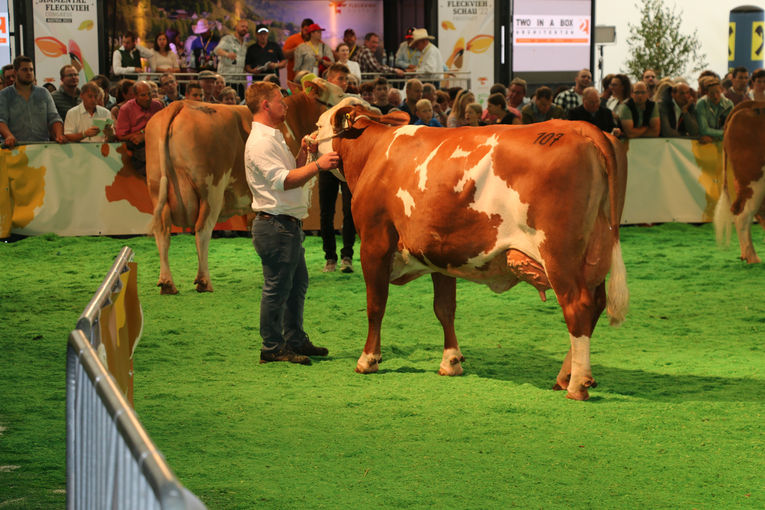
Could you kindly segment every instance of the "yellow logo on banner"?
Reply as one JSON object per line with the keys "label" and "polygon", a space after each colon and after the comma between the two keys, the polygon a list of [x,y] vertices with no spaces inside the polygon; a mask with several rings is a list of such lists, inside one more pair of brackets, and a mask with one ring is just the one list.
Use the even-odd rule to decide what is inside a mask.
{"label": "yellow logo on banner", "polygon": [[762,61],[764,56],[763,45],[763,33],[765,29],[764,22],[761,21],[752,23],[752,45],[751,60],[756,61]]}
{"label": "yellow logo on banner", "polygon": [[729,26],[728,49],[728,60],[731,61],[735,60],[735,40],[736,22],[729,22]]}

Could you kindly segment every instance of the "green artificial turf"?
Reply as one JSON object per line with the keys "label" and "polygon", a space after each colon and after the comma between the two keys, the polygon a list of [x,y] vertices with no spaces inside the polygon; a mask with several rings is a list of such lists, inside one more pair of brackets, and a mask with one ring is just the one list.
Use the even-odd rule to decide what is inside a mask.
{"label": "green artificial turf", "polygon": [[[712,226],[668,225],[622,228],[622,243],[632,304],[624,326],[611,328],[604,314],[592,338],[592,371],[599,384],[588,402],[575,402],[550,389],[569,345],[568,334],[553,292],[543,304],[533,288],[523,284],[501,295],[470,282],[458,282],[457,332],[465,358],[463,377],[447,378],[436,375],[442,352],[442,330],[432,311],[432,284],[427,276],[391,290],[383,330],[381,371],[363,376],[353,371],[366,337],[365,289],[358,261],[355,274],[323,274],[320,238],[307,237],[305,247],[311,280],[304,319],[313,343],[330,348],[330,357],[309,367],[279,363],[259,365],[258,311],[262,278],[258,259],[248,238],[214,239],[209,250],[214,294],[197,294],[192,284],[197,268],[192,236],[173,236],[170,256],[179,296],[160,296],[156,287],[158,259],[152,238],[66,238],[42,236],[0,246],[0,327],[4,360],[0,378],[0,508],[63,508],[65,499],[65,359],[67,335],[123,245],[134,248],[145,325],[135,356],[135,405],[140,419],[180,480],[212,509],[287,508],[659,508],[716,509],[765,507],[765,335],[764,266],[740,263],[736,243],[723,250],[715,248]],[[756,248],[765,255],[761,230],[755,226]]]}

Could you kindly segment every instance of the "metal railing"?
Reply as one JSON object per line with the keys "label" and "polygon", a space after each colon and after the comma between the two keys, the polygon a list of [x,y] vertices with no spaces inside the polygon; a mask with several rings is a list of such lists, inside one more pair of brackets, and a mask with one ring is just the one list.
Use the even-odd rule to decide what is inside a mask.
{"label": "metal railing", "polygon": [[205,506],[195,495],[182,486],[150,438],[111,374],[102,362],[96,351],[100,341],[99,315],[101,310],[122,287],[120,275],[128,270],[127,264],[132,258],[132,249],[124,246],[101,285],[79,319],[75,330],[70,333],[67,350],[67,402],[66,406],[67,428],[67,509],[90,509],[205,510]]}

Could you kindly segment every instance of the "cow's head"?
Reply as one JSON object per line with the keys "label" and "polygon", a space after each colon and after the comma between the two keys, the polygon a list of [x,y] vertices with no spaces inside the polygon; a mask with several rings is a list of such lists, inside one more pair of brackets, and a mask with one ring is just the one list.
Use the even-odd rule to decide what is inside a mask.
{"label": "cow's head", "polygon": [[338,104],[346,95],[340,87],[321,78],[313,78],[315,79],[303,82],[303,89],[306,94],[328,107],[328,108]]}
{"label": "cow's head", "polygon": [[408,124],[410,118],[406,113],[398,111],[392,112],[383,116],[380,111],[365,101],[357,97],[347,97],[322,114],[317,123],[317,130],[313,137],[319,141],[319,155],[333,151],[333,140],[339,136],[354,137],[359,135],[365,128],[374,123],[380,123],[395,126]]}

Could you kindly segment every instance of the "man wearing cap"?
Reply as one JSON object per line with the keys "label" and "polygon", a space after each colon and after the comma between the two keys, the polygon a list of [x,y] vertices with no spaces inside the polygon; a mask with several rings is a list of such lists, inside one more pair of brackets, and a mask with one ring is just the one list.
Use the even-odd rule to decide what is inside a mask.
{"label": "man wearing cap", "polygon": [[[215,48],[214,52],[218,57],[218,61],[217,72],[222,75],[233,74],[240,74],[244,73],[245,58],[247,51],[248,34],[249,30],[247,20],[241,18],[236,24],[234,32],[221,38],[220,42]],[[238,80],[242,80],[244,76],[232,76],[232,79]]]}
{"label": "man wearing cap", "polygon": [[334,61],[334,56],[332,50],[321,39],[323,29],[319,25],[314,23],[306,28],[309,34],[309,40],[300,45],[296,50],[294,56],[294,70],[297,72],[304,70],[311,72],[321,77],[323,73]]}
{"label": "man wearing cap", "polygon": [[416,27],[410,27],[407,31],[404,41],[400,45],[396,53],[395,62],[396,67],[409,71],[414,71],[419,61],[422,53],[411,47],[410,43],[412,39],[412,34]]}
{"label": "man wearing cap", "polygon": [[354,30],[350,28],[345,30],[343,37],[343,41],[348,45],[349,51],[349,60],[357,62],[358,52],[357,40],[356,35]]}
{"label": "man wearing cap", "polygon": [[198,76],[200,84],[203,90],[203,101],[211,103],[219,103],[215,98],[215,91],[216,73],[209,70],[202,70]]}
{"label": "man wearing cap", "polygon": [[269,41],[270,30],[265,24],[258,24],[256,30],[256,41],[247,50],[245,61],[245,71],[249,73],[258,74],[278,74],[278,70],[286,66],[288,62],[284,57],[281,47],[273,41]]}
{"label": "man wearing cap", "polygon": [[282,48],[284,57],[287,59],[287,77],[289,81],[293,81],[295,73],[294,66],[294,54],[298,46],[309,40],[310,37],[307,28],[315,23],[311,18],[305,18],[301,23],[301,31],[288,37],[285,42]]}
{"label": "man wearing cap", "polygon": [[122,37],[122,44],[118,49],[114,51],[112,58],[112,67],[113,73],[116,77],[121,78],[128,74],[136,74],[142,72],[141,58],[150,58],[153,54],[152,50],[143,46],[135,46],[136,39],[133,33],[128,31]]}
{"label": "man wearing cap", "polygon": [[415,28],[412,33],[412,39],[409,46],[421,53],[414,70],[418,73],[423,74],[425,78],[436,78],[442,76],[444,68],[444,63],[443,58],[438,48],[430,42],[435,37],[428,35],[426,29]]}
{"label": "man wearing cap", "polygon": [[400,77],[404,74],[403,70],[387,66],[380,63],[375,57],[375,53],[379,46],[379,37],[376,33],[370,32],[365,37],[364,47],[359,50],[358,62],[362,73],[379,73],[392,74]]}
{"label": "man wearing cap", "polygon": [[193,31],[196,36],[192,42],[190,50],[192,54],[192,67],[198,71],[206,69],[211,71],[216,70],[214,50],[218,44],[218,40],[213,34],[212,27],[205,19],[200,19],[194,27]]}

